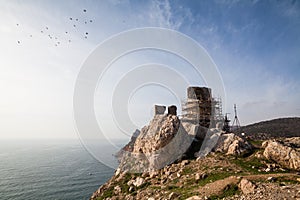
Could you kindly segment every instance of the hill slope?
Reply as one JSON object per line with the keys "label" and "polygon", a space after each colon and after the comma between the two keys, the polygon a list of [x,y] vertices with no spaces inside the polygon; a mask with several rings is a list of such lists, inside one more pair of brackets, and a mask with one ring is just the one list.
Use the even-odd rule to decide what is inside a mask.
{"label": "hill slope", "polygon": [[299,137],[300,135],[300,119],[299,117],[295,117],[293,118],[283,118],[275,119],[267,121],[263,121],[258,123],[253,124],[242,127],[241,128],[240,132],[243,132],[251,138],[258,139],[263,139],[281,137]]}

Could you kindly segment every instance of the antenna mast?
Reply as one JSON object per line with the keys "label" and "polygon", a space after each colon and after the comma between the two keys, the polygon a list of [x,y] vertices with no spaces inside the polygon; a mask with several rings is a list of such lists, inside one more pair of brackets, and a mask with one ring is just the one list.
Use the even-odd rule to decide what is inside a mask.
{"label": "antenna mast", "polygon": [[235,116],[232,124],[231,131],[238,130],[240,128],[240,124],[239,120],[237,116],[237,111],[236,104],[234,104],[234,110]]}

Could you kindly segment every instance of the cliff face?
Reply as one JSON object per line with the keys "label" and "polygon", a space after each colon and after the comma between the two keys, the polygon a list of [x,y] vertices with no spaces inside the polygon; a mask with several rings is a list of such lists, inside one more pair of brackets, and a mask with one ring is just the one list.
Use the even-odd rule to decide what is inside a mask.
{"label": "cliff face", "polygon": [[181,123],[177,116],[168,114],[156,115],[154,117],[148,125],[142,128],[138,136],[133,138],[118,154],[118,158],[120,162],[120,171],[126,171],[136,173],[141,173],[146,171],[150,171],[161,168],[167,165],[172,163],[176,160],[181,158],[191,145],[195,136],[196,131],[195,125],[188,123]]}
{"label": "cliff face", "polygon": [[154,152],[166,146],[174,137],[178,131],[180,123],[179,118],[175,115],[155,115],[153,120],[151,121],[149,125],[144,127],[141,131],[140,135],[137,138],[135,142],[134,147],[132,152],[135,153],[141,153],[145,154]]}

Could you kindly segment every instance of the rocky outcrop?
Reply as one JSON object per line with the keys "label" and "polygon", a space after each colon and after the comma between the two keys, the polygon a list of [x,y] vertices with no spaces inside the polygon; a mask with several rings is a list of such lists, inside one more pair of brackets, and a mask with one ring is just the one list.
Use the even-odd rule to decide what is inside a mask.
{"label": "rocky outcrop", "polygon": [[[279,166],[300,170],[300,138],[290,138],[283,141],[268,141],[263,144],[264,151],[260,146],[261,141],[252,141],[257,150],[255,154],[251,155],[254,147],[244,138],[245,134],[238,135],[233,133],[224,134],[222,122],[212,120],[214,100],[211,95],[211,89],[203,87],[188,87],[188,100],[183,105],[181,120],[177,117],[177,108],[173,105],[168,107],[168,111],[165,115],[166,106],[160,105],[155,105],[154,110],[155,115],[148,125],[144,126],[140,131],[136,130],[131,138],[130,142],[117,153],[120,164],[113,177],[92,194],[91,200],[115,200],[120,199],[131,200],[138,199],[159,200],[166,199],[170,200],[177,199],[244,199],[292,199],[300,197],[298,187],[299,174],[292,170],[288,173],[277,173],[287,171]],[[284,193],[281,187],[289,183],[289,191]],[[264,158],[270,159],[268,163]],[[273,194],[276,189],[278,193]]]}
{"label": "rocky outcrop", "polygon": [[[197,134],[197,130],[198,126],[190,123],[185,122],[181,123],[177,116],[169,114],[163,115],[155,115],[154,117],[148,125],[142,128],[137,138],[134,140],[134,144],[129,146],[132,148],[127,148],[118,153],[120,164],[120,171],[141,172],[150,171],[155,169],[159,169],[167,165],[172,163],[176,160],[181,158],[190,146],[194,139]],[[127,149],[132,150],[127,152]]]}
{"label": "rocky outcrop", "polygon": [[133,151],[133,153],[150,153],[162,148],[162,147],[166,146],[177,133],[179,128],[180,122],[177,116],[175,115],[155,115],[153,120],[151,121],[149,125],[142,128],[140,135],[136,139]]}
{"label": "rocky outcrop", "polygon": [[103,185],[92,195],[91,199],[96,200],[104,199],[109,200],[125,199],[123,200],[146,199],[156,199],[160,200],[167,199],[169,200],[174,199],[244,199],[294,199],[300,198],[299,185],[300,176],[296,173],[280,173],[276,172],[267,174],[263,171],[258,170],[254,164],[258,166],[266,166],[265,159],[258,159],[253,155],[245,157],[238,157],[228,156],[222,153],[210,153],[208,156],[196,159],[177,161],[160,169],[150,171],[141,173],[130,173],[117,170],[114,176],[108,182]]}
{"label": "rocky outcrop", "polygon": [[130,186],[132,185],[136,187],[140,187],[143,183],[144,185],[145,180],[144,182],[144,178],[140,177],[138,177],[134,180],[131,180],[127,182],[127,185]]}
{"label": "rocky outcrop", "polygon": [[250,153],[253,149],[252,145],[249,142],[242,138],[232,133],[228,133],[230,134],[224,134],[220,136],[217,144],[214,149],[215,152],[219,152],[224,153],[227,155],[231,155],[238,156],[244,155]]}
{"label": "rocky outcrop", "polygon": [[288,169],[300,170],[300,149],[296,147],[299,147],[299,138],[295,138],[293,139],[288,139],[283,141],[273,140],[265,141],[262,145],[263,148],[265,148],[263,154],[266,158],[275,162],[279,164],[283,167],[290,168]]}
{"label": "rocky outcrop", "polygon": [[136,131],[137,137],[133,137],[129,144],[125,146],[122,151],[118,153],[120,164],[119,171],[125,171],[142,173],[146,171],[150,171],[162,168],[170,164],[179,159],[193,158],[198,157],[203,157],[212,151],[221,152],[230,155],[238,156],[246,154],[252,151],[252,145],[242,138],[234,134],[222,134],[220,127],[216,128],[208,129],[199,125],[184,121],[182,123],[176,115],[166,114],[162,115],[160,114],[155,116],[148,125],[142,128],[140,132]]}

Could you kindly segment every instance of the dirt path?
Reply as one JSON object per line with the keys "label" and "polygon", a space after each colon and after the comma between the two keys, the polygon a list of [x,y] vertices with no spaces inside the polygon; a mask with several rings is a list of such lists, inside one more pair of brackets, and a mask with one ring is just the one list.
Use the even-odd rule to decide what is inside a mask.
{"label": "dirt path", "polygon": [[230,186],[231,185],[237,185],[243,177],[244,178],[245,178],[252,181],[257,180],[265,180],[269,177],[275,177],[273,178],[284,177],[295,177],[299,178],[300,176],[295,174],[289,173],[282,173],[278,174],[263,174],[253,175],[239,176],[241,177],[235,176],[231,176],[221,180],[218,180],[214,182],[207,184],[204,186],[199,189],[201,190],[197,190],[201,195],[202,197],[207,196],[222,194],[225,188]]}
{"label": "dirt path", "polygon": [[247,179],[250,180],[257,180],[264,179],[264,180],[268,178],[269,177],[275,177],[273,178],[282,177],[295,177],[299,178],[300,176],[296,174],[292,173],[278,173],[274,174],[264,174],[250,175],[242,176],[242,177]]}

